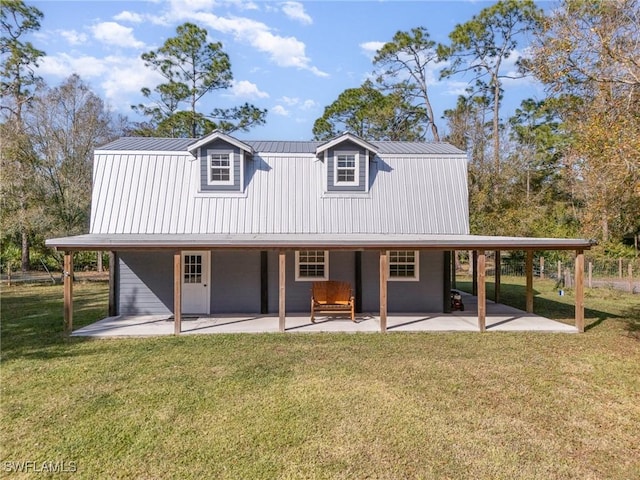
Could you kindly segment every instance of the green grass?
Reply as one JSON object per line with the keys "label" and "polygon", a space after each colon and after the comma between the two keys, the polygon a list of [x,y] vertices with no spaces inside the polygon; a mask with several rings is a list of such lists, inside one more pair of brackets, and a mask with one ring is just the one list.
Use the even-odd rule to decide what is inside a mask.
{"label": "green grass", "polygon": [[[2,379],[0,433],[0,477],[33,478],[8,471],[7,462],[75,462],[78,471],[71,478],[195,478],[284,478],[569,479],[631,479],[640,476],[640,343],[633,330],[639,319],[638,297],[611,291],[589,291],[586,301],[590,328],[581,335],[528,333],[308,334],[213,335],[133,339],[89,340],[62,336],[62,290],[60,286],[21,286],[2,289]],[[74,290],[76,328],[106,315],[107,286],[99,283],[79,283]],[[536,282],[536,305],[570,320],[572,299],[555,295]],[[521,285],[503,286],[503,298],[516,293]]]}

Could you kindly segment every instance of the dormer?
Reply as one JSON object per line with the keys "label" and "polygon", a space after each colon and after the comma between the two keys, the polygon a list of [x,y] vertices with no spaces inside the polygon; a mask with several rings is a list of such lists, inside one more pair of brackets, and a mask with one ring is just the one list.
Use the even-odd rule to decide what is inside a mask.
{"label": "dormer", "polygon": [[201,192],[243,192],[245,187],[244,183],[245,167],[246,160],[252,157],[253,153],[252,147],[228,135],[216,130],[210,134],[200,139],[188,147],[188,151],[200,161],[200,181],[199,186]]}
{"label": "dormer", "polygon": [[318,146],[315,154],[324,162],[325,178],[325,192],[330,193],[367,193],[369,189],[369,163],[376,155],[376,147],[370,143],[350,133],[347,132]]}

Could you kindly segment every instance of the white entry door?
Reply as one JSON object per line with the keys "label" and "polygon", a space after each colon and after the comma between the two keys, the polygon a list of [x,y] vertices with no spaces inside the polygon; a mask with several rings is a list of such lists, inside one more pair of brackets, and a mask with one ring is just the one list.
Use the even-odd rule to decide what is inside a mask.
{"label": "white entry door", "polygon": [[209,314],[210,285],[210,252],[206,251],[182,251],[182,312],[186,314]]}

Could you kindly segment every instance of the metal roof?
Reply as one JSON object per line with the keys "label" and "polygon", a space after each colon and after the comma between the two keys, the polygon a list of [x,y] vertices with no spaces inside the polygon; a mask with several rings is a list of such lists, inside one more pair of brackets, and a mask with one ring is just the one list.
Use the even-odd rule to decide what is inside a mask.
{"label": "metal roof", "polygon": [[451,156],[401,156],[385,155],[370,163],[370,188],[368,193],[329,193],[325,191],[326,165],[313,155],[260,154],[247,161],[245,169],[245,191],[241,193],[219,193],[199,192],[201,162],[188,153],[110,152],[96,152],[94,163],[94,178],[90,232],[97,234],[407,234],[468,234],[468,209],[466,159],[465,155]]}
{"label": "metal roof", "polygon": [[170,249],[174,248],[187,249],[210,248],[247,249],[279,249],[283,248],[332,249],[405,249],[474,250],[587,250],[594,244],[590,241],[581,239],[563,239],[462,235],[402,235],[394,234],[374,235],[352,234],[337,235],[299,234],[265,234],[257,235],[235,234],[195,234],[88,234],[47,240],[46,245],[65,250],[83,250]]}
{"label": "metal roof", "polygon": [[[199,141],[198,139],[176,138],[130,137],[123,137],[96,149],[96,153],[103,151],[136,151],[159,152],[187,152],[189,147]],[[463,151],[445,142],[405,142],[383,141],[366,142],[377,148],[377,154],[414,155],[420,154],[443,155],[465,155]],[[243,140],[242,143],[251,146],[256,153],[309,154],[315,154],[317,148],[325,143],[317,141],[276,141],[254,140]]]}

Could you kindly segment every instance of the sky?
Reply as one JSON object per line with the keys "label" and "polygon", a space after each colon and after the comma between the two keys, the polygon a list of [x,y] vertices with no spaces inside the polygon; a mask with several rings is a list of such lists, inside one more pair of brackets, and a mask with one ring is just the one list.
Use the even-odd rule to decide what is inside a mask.
{"label": "sky", "polygon": [[[371,0],[332,1],[158,0],[148,1],[26,0],[26,4],[37,7],[44,14],[39,31],[33,33],[28,40],[46,53],[37,72],[51,86],[57,86],[73,73],[78,74],[106,103],[110,109],[135,121],[143,120],[130,107],[145,101],[140,92],[143,87],[153,88],[164,80],[160,75],[144,65],[140,54],[158,49],[167,39],[176,35],[176,28],[186,22],[191,22],[208,31],[209,41],[220,42],[230,59],[233,76],[232,88],[211,93],[201,109],[204,114],[214,108],[238,106],[247,102],[268,111],[265,125],[235,134],[238,138],[248,140],[311,140],[313,123],[344,90],[358,87],[375,72],[372,60],[377,49],[392,39],[396,32],[424,26],[437,43],[447,43],[449,34],[456,25],[467,21],[493,1],[415,1]],[[443,110],[454,107],[458,96],[463,93],[472,78],[461,76],[446,80],[439,80],[439,71],[445,65],[433,65],[430,70],[429,92],[440,131],[444,131]],[[504,118],[511,114],[523,98],[544,98],[543,88],[530,78],[505,82]],[[514,57],[505,62],[504,71],[513,70]]]}

